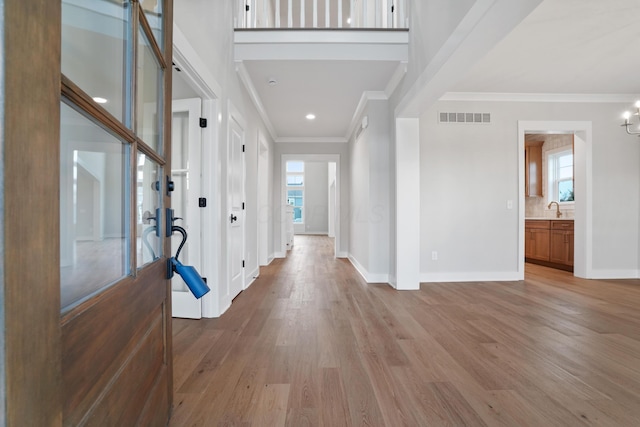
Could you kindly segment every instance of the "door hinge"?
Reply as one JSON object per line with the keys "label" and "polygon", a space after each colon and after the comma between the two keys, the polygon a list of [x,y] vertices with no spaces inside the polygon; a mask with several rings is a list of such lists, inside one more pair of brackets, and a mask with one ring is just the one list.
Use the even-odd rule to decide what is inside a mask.
{"label": "door hinge", "polygon": [[199,126],[202,128],[206,128],[207,126],[207,119],[205,118],[200,118],[199,121]]}
{"label": "door hinge", "polygon": [[200,198],[199,199],[199,207],[202,208],[206,207],[207,202],[206,198],[202,197]]}
{"label": "door hinge", "polygon": [[243,260],[242,263],[242,267],[245,268],[245,260]]}
{"label": "door hinge", "polygon": [[395,9],[395,7],[393,4],[391,7],[391,12],[393,13]]}
{"label": "door hinge", "polygon": [[245,9],[248,13],[250,10],[250,5],[247,4],[245,7]]}
{"label": "door hinge", "polygon": [[244,154],[245,150],[245,146],[243,143],[242,147],[242,151]]}
{"label": "door hinge", "polygon": [[245,204],[243,201],[242,206],[242,210],[245,210]]}

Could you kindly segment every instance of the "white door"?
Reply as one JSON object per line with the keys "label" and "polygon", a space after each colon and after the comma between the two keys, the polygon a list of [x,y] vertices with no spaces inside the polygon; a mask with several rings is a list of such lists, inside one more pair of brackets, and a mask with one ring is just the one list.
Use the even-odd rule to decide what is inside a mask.
{"label": "white door", "polygon": [[[199,203],[201,180],[201,129],[198,124],[201,113],[201,100],[197,98],[189,99],[172,101],[172,167],[171,174],[175,189],[171,196],[174,216],[181,219],[176,220],[173,224],[181,226],[187,231],[188,239],[181,251],[178,259],[182,264],[194,266],[201,274],[201,217]],[[172,282],[172,316],[186,318],[201,318],[201,301],[195,298],[179,275],[175,273]],[[182,240],[182,235],[176,232],[171,237],[172,256],[174,256]]]}
{"label": "white door", "polygon": [[231,300],[244,289],[244,212],[243,208],[244,194],[244,131],[238,122],[231,117],[229,121],[228,160],[228,214],[227,218],[228,224],[229,282],[229,295]]}

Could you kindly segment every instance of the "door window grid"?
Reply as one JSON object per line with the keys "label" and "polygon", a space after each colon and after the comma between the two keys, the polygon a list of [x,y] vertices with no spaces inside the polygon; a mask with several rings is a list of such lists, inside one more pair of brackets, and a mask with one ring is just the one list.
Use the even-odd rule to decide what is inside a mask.
{"label": "door window grid", "polygon": [[[103,221],[123,220],[124,249],[117,254],[109,250],[98,250],[85,267],[94,271],[101,265],[114,262],[114,254],[123,269],[121,274],[90,294],[94,295],[127,275],[136,275],[136,268],[157,260],[163,255],[162,234],[154,236],[153,251],[146,256],[137,239],[145,227],[138,227],[145,219],[138,217],[141,204],[155,205],[162,217],[163,171],[164,161],[163,152],[164,82],[167,62],[160,47],[164,45],[162,21],[164,1],[139,3],[119,0],[62,0],[62,98],[65,104],[116,137],[123,145],[124,153],[120,168],[122,211],[116,218],[111,215]],[[152,99],[151,125],[132,132],[131,128],[143,111],[135,111],[134,106],[144,105],[147,99]],[[140,62],[153,65],[146,74],[149,84],[135,93],[134,80],[126,76],[143,74]],[[100,77],[105,70],[90,71],[91,66],[97,66],[90,52],[99,52],[101,56],[117,58],[104,65],[109,78]],[[75,212],[67,218],[66,212],[61,212],[61,233],[75,227],[82,212]],[[61,309],[67,311],[86,298],[77,298],[75,302],[62,298]],[[138,162],[144,157],[151,167],[140,180]],[[65,279],[61,266],[61,293],[74,290],[62,288],[74,284]],[[145,196],[145,185],[153,186],[157,194]],[[110,89],[100,90],[100,84],[112,82]],[[149,210],[146,220],[157,215]],[[114,22],[121,22],[120,30],[113,26]],[[148,8],[147,3],[155,3],[153,8]],[[66,168],[61,157],[61,169]],[[83,279],[84,287],[89,279]],[[97,186],[109,184],[105,181]],[[61,146],[61,156],[65,155]]]}

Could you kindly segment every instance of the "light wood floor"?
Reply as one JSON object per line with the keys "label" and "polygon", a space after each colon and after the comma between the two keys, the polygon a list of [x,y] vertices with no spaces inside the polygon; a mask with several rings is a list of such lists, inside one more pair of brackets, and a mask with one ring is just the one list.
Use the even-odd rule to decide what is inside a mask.
{"label": "light wood floor", "polygon": [[333,259],[333,241],[325,237],[297,236],[291,255],[262,269],[260,278],[236,299],[231,307],[220,319],[174,320],[174,411],[170,426],[318,426],[577,426],[640,426],[640,281],[589,281],[576,279],[564,272],[527,264],[527,279],[523,282],[496,282],[423,284],[420,291],[395,291],[385,284],[365,284],[348,261]]}

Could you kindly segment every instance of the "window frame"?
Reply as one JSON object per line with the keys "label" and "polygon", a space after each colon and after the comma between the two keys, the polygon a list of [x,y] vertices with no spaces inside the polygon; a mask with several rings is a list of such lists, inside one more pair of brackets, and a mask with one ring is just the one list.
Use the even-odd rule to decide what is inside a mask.
{"label": "window frame", "polygon": [[[556,201],[564,209],[574,209],[575,201],[560,201],[559,188],[559,183],[572,180],[574,189],[574,200],[575,198],[575,176],[574,171],[575,159],[572,145],[558,148],[547,151],[545,156],[547,165],[547,198],[547,202]],[[572,159],[572,173],[571,178],[559,178],[559,158],[567,154],[570,154]]]}
{"label": "window frame", "polygon": [[[305,208],[304,210],[305,202],[305,162],[300,160],[287,160],[285,164],[285,199],[286,203],[292,206],[294,210],[299,209],[301,214],[300,215],[300,221],[295,221],[295,214],[294,217],[294,221],[293,221],[295,225],[303,225],[305,222]],[[294,204],[289,203],[289,190],[301,191],[301,196],[302,202],[301,206],[297,206]],[[288,167],[289,163],[302,163],[302,171],[289,172]],[[302,185],[289,185],[289,177],[301,177]]]}

